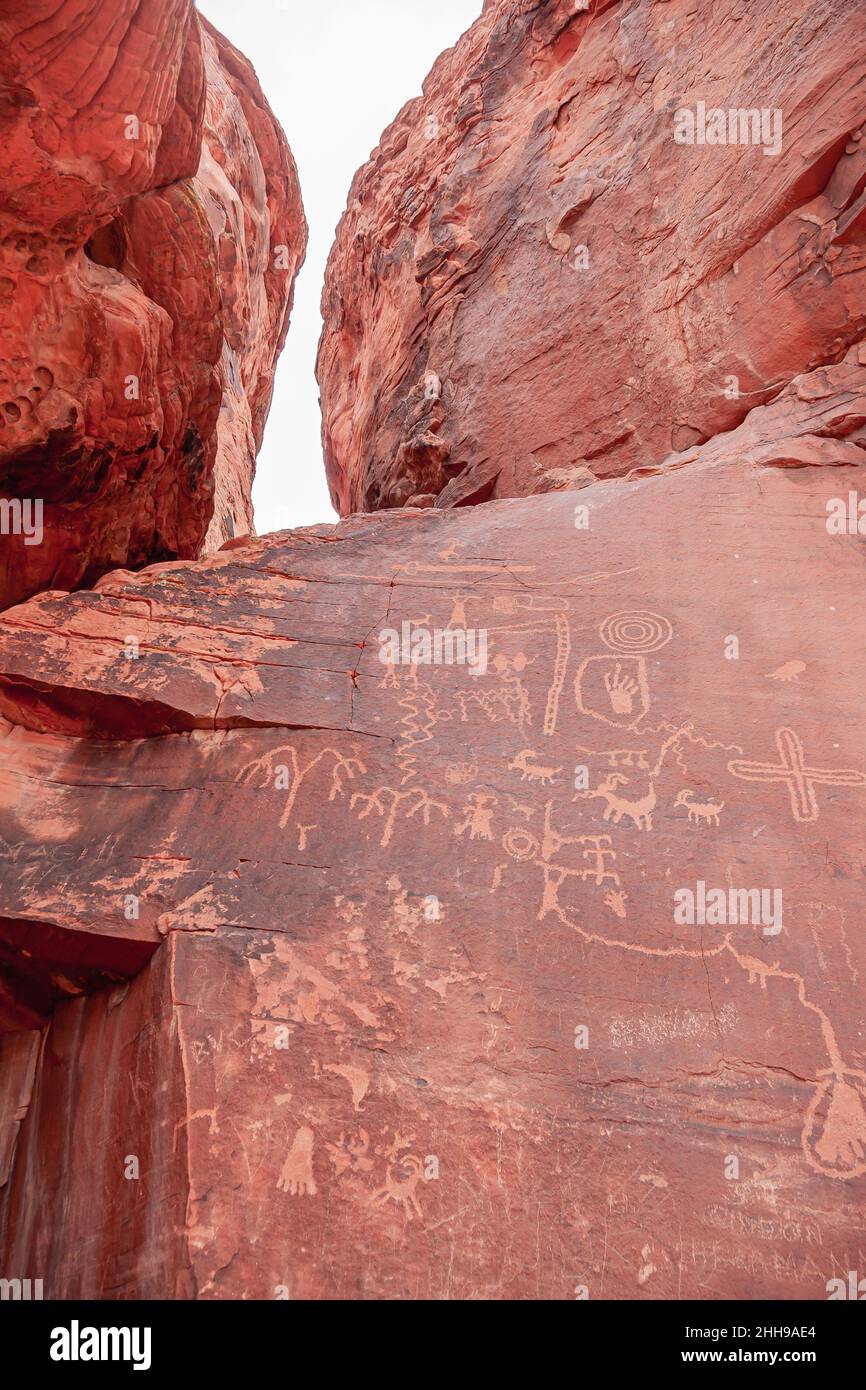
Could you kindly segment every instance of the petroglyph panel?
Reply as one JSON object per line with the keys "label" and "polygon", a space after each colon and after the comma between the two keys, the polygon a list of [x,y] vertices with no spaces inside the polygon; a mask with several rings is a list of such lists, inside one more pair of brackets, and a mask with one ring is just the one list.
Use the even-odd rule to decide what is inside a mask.
{"label": "petroglyph panel", "polygon": [[[496,507],[351,519],[332,533],[264,539],[204,563],[111,580],[109,594],[51,598],[65,621],[49,646],[37,638],[47,600],[0,620],[0,838],[3,848],[0,956],[4,1026],[17,1029],[22,1009],[59,1039],[78,1004],[37,989],[55,966],[27,958],[33,924],[83,942],[102,972],[71,980],[117,1027],[160,960],[184,1090],[175,1130],[190,1177],[188,1251],[200,1297],[264,1296],[281,1283],[296,1297],[572,1297],[578,1285],[595,1297],[823,1297],[832,1266],[866,1243],[866,1071],[858,990],[866,965],[860,919],[866,740],[852,679],[866,647],[855,552],[838,551],[838,579],[793,605],[788,555],[819,546],[824,480],[817,469],[761,476],[730,466],[653,480],[671,518],[702,516],[725,496],[727,524],[672,568],[645,566],[646,488],[636,485],[597,532],[575,533],[567,494]],[[408,623],[486,633],[487,669],[380,658],[379,632]],[[130,664],[105,648],[143,599],[153,603],[144,658]],[[16,1218],[18,1254],[35,1239],[14,1162],[1,1202]],[[77,695],[98,686],[115,736],[94,740]],[[147,1033],[123,1052],[136,1080],[113,1079],[136,1117]],[[62,1202],[84,1201],[72,1172],[39,1199],[62,1233]],[[73,1265],[67,1288],[94,1290],[113,1271]],[[782,893],[779,922],[749,915],[763,890]],[[85,1124],[94,1100],[68,1093],[60,1105]],[[701,902],[700,921],[674,915],[678,890]],[[232,657],[207,625],[249,634]],[[176,645],[194,606],[202,637]],[[30,659],[39,699],[22,691],[23,660]],[[806,670],[773,678],[800,651]],[[739,635],[739,659],[724,657],[728,635]],[[762,507],[768,523],[757,533],[746,520]],[[26,1153],[26,1117],[14,1149]],[[75,1068],[73,1041],[59,1065]]]}

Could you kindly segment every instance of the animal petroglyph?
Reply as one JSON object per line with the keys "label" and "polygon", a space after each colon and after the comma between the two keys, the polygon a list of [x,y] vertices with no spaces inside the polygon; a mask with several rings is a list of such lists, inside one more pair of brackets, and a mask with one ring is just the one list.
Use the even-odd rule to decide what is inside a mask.
{"label": "animal petroglyph", "polygon": [[772,672],[767,674],[765,678],[785,682],[796,681],[806,668],[806,663],[798,660],[792,660],[785,663]]}
{"label": "animal petroglyph", "polygon": [[521,771],[521,781],[538,781],[542,786],[555,781],[558,774],[562,772],[562,765],[554,768],[543,765],[534,760],[536,756],[532,749],[525,749],[520,751],[508,765],[509,770]]}
{"label": "animal petroglyph", "polygon": [[611,773],[604,778],[595,791],[589,791],[581,795],[587,798],[603,798],[606,804],[603,814],[603,820],[608,821],[612,818],[614,824],[619,824],[624,816],[630,818],[637,829],[649,831],[652,829],[652,815],[656,805],[656,793],[652,781],[645,795],[637,799],[629,799],[618,794],[614,788],[627,784],[628,780],[622,773]]}
{"label": "animal petroglyph", "polygon": [[372,1194],[372,1200],[381,1206],[391,1202],[401,1206],[406,1220],[410,1221],[415,1217],[421,1218],[423,1213],[416,1194],[416,1190],[424,1175],[423,1163],[415,1155],[409,1154],[389,1164],[384,1184]]}
{"label": "animal petroglyph", "polygon": [[674,806],[682,806],[687,809],[689,822],[697,824],[703,821],[716,826],[720,825],[719,816],[725,805],[725,802],[697,802],[693,800],[694,792],[690,789],[684,789],[678,793]]}

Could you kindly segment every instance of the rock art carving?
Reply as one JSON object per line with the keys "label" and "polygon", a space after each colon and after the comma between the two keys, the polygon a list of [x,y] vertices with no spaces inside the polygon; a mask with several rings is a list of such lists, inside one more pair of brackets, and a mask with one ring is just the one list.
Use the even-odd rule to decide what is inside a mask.
{"label": "rock art carving", "polygon": [[756,782],[780,782],[786,785],[789,796],[791,813],[795,821],[804,822],[817,820],[820,813],[815,787],[866,787],[866,773],[851,769],[829,769],[807,766],[802,741],[794,729],[782,727],[776,731],[775,740],[780,760],[776,763],[737,759],[729,762],[729,769],[736,777]]}
{"label": "rock art carving", "polygon": [[315,1196],[318,1190],[315,1182],[313,1170],[314,1134],[310,1127],[304,1126],[298,1129],[293,1143],[284,1163],[278,1184],[279,1189],[293,1196]]}
{"label": "rock art carving", "polygon": [[[129,36],[107,48],[45,0],[8,0],[0,21],[7,227],[0,229],[0,317],[14,342],[0,368],[0,464],[16,487],[64,479],[45,552],[0,573],[0,599],[35,595],[0,617],[0,1273],[39,1268],[52,1298],[271,1298],[276,1276],[299,1298],[644,1298],[824,1298],[828,1276],[859,1261],[866,1182],[866,1092],[860,1000],[865,736],[856,715],[866,648],[859,538],[827,531],[827,500],[857,491],[864,453],[863,95],[849,74],[866,56],[857,7],[785,0],[742,23],[709,4],[620,6],[493,0],[385,135],[352,189],[326,279],[320,369],[327,471],[344,521],[255,539],[248,490],[304,232],[289,154],[246,62],[181,0],[128,7]],[[679,146],[670,138],[674,105],[710,69],[718,90],[743,90],[770,50],[787,133],[779,154]],[[484,630],[490,651],[485,673],[377,659],[376,632],[408,622]],[[785,897],[784,926],[768,940],[754,920],[675,921],[674,893],[697,880],[742,895],[767,882]],[[113,386],[102,345],[150,363],[152,380],[134,412]],[[147,137],[117,153],[133,65]],[[75,309],[60,342],[50,305]],[[137,1183],[111,1155],[140,1157]]]}

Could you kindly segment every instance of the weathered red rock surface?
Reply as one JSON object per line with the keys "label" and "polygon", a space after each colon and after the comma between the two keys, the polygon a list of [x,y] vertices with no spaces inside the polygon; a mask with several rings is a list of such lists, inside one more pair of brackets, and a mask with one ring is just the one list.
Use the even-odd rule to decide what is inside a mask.
{"label": "weathered red rock surface", "polygon": [[[493,2],[396,123],[355,185],[329,270],[321,367],[329,474],[341,509],[398,509],[225,548],[205,559],[104,574],[88,591],[57,591],[101,570],[91,534],[69,533],[70,570],[0,618],[0,1265],[3,1278],[42,1278],[50,1298],[826,1298],[827,1280],[862,1267],[866,1238],[866,1050],[862,1014],[866,738],[861,717],[866,645],[858,503],[866,444],[863,278],[862,30],[856,6],[788,0],[770,7]],[[212,441],[217,494],[238,519],[303,232],[287,152],[243,60],[181,4],[104,7],[118,24],[117,59],[63,45],[48,16],[21,31],[5,60],[31,76],[60,51],[55,81],[17,79],[2,90],[15,222],[50,222],[77,272],[54,275],[38,320],[45,340],[132,344],[153,365],[168,440],[224,402]],[[67,510],[79,517],[98,449],[108,448],[114,515],[157,528],[149,480],[132,493],[125,449],[136,427],[115,399],[82,442]],[[673,111],[700,101],[783,111],[783,150],[674,145]],[[125,152],[106,113],[131,105],[128,56],[141,52],[142,145]],[[275,222],[296,217],[278,293],[262,260]],[[472,640],[469,663],[424,663],[423,637]],[[164,508],[204,536],[200,489]],[[28,486],[60,457],[43,448],[14,456]],[[55,349],[73,378],[50,388],[87,401],[81,360]],[[183,275],[207,245],[216,249],[214,276]],[[176,19],[157,62],[153,14]],[[145,465],[177,479],[170,451]],[[229,531],[219,502],[207,546]],[[60,112],[62,157],[45,134]],[[712,905],[686,921],[687,896]]]}
{"label": "weathered red rock surface", "polygon": [[4,533],[0,555],[0,604],[8,604],[45,587],[68,588],[90,582],[110,568],[197,554],[252,530],[250,495],[254,463],[270,401],[275,362],[287,330],[294,278],[305,253],[306,228],[293,158],[247,60],[200,17],[189,0],[103,0],[86,8],[50,0],[6,0],[0,13],[0,497],[44,503],[42,544]]}
{"label": "weathered red rock surface", "polygon": [[[420,99],[407,104],[355,180],[330,260],[323,297],[325,324],[319,359],[325,453],[332,494],[341,514],[414,503],[444,507],[568,487],[627,472],[730,430],[798,373],[839,360],[866,329],[866,142],[863,138],[866,10],[861,2],[782,0],[779,4],[615,3],[610,0],[488,0],[482,17],[434,67]],[[675,112],[696,109],[768,113],[761,144],[676,144]],[[781,149],[772,150],[778,113]]]}
{"label": "weathered red rock surface", "polygon": [[[259,540],[200,560],[105,576],[91,592],[41,595],[0,618],[0,815],[3,996],[0,1269],[43,1279],[47,1296],[530,1298],[826,1298],[826,1280],[855,1267],[866,1242],[866,1049],[862,1013],[866,736],[860,716],[866,625],[861,601],[862,538],[827,531],[827,504],[861,482],[866,368],[856,347],[841,364],[808,374],[695,459],[674,458],[647,476],[450,512],[403,510]],[[403,626],[477,633],[478,667],[380,661],[380,634]],[[781,891],[779,921],[676,922],[676,893],[709,889]]]}

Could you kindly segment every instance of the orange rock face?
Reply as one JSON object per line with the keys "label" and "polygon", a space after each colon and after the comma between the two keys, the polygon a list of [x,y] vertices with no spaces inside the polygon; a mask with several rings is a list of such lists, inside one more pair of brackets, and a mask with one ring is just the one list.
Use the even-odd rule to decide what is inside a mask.
{"label": "orange rock face", "polygon": [[[866,658],[858,537],[827,525],[863,475],[848,424],[866,405],[866,367],[855,347],[843,363],[802,376],[703,461],[672,460],[648,476],[451,512],[406,510],[258,540],[198,562],[105,576],[90,593],[41,595],[0,619],[0,804],[5,1187],[0,1188],[0,1267],[44,1278],[52,1296],[518,1298],[823,1298],[834,1269],[856,1268],[866,1194],[866,1068],[859,1001],[866,949],[859,931],[866,751],[857,680]],[[92,1166],[74,1159],[96,1127],[106,1137]]]}
{"label": "orange rock face", "polygon": [[255,458],[270,400],[274,365],[287,328],[294,277],[304,256],[306,229],[293,159],[247,61],[202,19],[188,0],[104,0],[73,23],[73,6],[40,0],[7,0],[0,19],[0,499],[24,510],[5,527],[0,558],[0,603],[8,604],[45,587],[69,588],[92,581],[109,568],[163,558],[190,557],[252,530],[250,491]]}
{"label": "orange rock face", "polygon": [[[329,270],[320,361],[328,469],[345,521],[259,539],[239,538],[203,558],[116,569],[73,594],[51,587],[0,614],[0,1276],[44,1280],[46,1298],[814,1299],[861,1264],[866,1241],[866,1049],[862,1026],[866,627],[861,592],[866,421],[862,222],[865,168],[855,72],[865,42],[855,6],[784,1],[775,7],[488,2],[480,21],[435,70],[355,182]],[[209,438],[218,498],[244,498],[292,275],[274,282],[265,251],[281,209],[303,233],[263,172],[289,159],[243,59],[179,5],[135,101],[154,131],[134,153],[113,143],[112,58],[50,86],[75,97],[64,160],[55,159],[31,81],[3,89],[18,124],[10,167],[18,222],[50,215],[74,249],[21,360],[65,334],[27,428],[60,398],[84,401],[81,324],[117,373],[135,355],[154,364],[165,439],[193,438],[203,499]],[[168,493],[132,486],[125,454],[109,453],[115,515],[148,527],[157,494],[202,537],[206,514],[180,503],[176,447],[159,455]],[[85,519],[85,467],[111,435],[95,406],[61,511]],[[60,473],[57,453],[32,441],[15,455],[22,485]],[[89,529],[69,535],[80,578],[97,576]],[[22,32],[44,59],[62,48],[48,19]],[[111,431],[140,419],[111,396]]]}
{"label": "orange rock face", "polygon": [[[325,451],[332,496],[341,513],[413,504],[446,507],[591,483],[652,463],[733,428],[796,374],[838,359],[863,336],[866,313],[863,104],[858,80],[866,52],[862,5],[785,0],[771,7],[686,2],[628,6],[606,0],[488,0],[481,20],[433,67],[422,98],[406,106],[355,179],[330,261],[323,297],[325,328],[319,356]],[[708,118],[715,109],[736,115],[735,128]]]}

